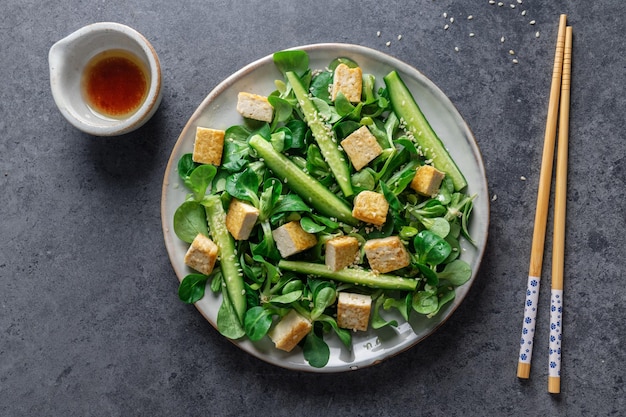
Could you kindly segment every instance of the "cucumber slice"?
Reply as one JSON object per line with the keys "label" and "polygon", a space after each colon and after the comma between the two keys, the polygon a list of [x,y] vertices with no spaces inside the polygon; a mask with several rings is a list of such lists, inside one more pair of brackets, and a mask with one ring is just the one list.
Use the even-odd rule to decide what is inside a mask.
{"label": "cucumber slice", "polygon": [[392,107],[397,116],[406,126],[406,130],[410,132],[420,146],[426,158],[431,160],[434,167],[443,172],[452,180],[455,190],[459,191],[467,186],[466,180],[440,139],[432,128],[419,107],[411,93],[399,75],[395,70],[383,77],[387,88]]}
{"label": "cucumber slice", "polygon": [[405,291],[415,291],[418,283],[417,279],[408,278],[392,275],[375,273],[371,270],[347,268],[337,271],[332,271],[324,264],[319,264],[311,262],[297,261],[292,261],[281,259],[278,264],[279,269],[296,272],[302,274],[317,276],[342,282],[349,283],[377,288]]}
{"label": "cucumber slice", "polygon": [[318,110],[310,99],[307,91],[296,74],[292,72],[287,72],[286,76],[290,84],[303,112],[305,120],[310,128],[315,139],[325,160],[329,166],[337,182],[345,197],[349,197],[353,195],[353,191],[351,183],[350,170],[345,156],[339,148],[330,128],[319,116]]}
{"label": "cucumber slice", "polygon": [[249,139],[249,144],[264,161],[267,166],[271,169],[278,178],[288,183],[290,188],[300,196],[306,203],[315,208],[321,213],[327,216],[335,218],[345,223],[354,226],[360,222],[352,216],[352,209],[343,200],[333,193],[311,176],[300,169],[286,156],[276,151],[268,141],[258,135],[256,135]]}

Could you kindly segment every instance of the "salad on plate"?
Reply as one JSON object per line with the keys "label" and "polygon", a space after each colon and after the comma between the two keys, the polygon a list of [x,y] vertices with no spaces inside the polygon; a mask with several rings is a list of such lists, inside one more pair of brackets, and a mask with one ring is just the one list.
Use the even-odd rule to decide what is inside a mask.
{"label": "salad on plate", "polygon": [[187,192],[185,200],[176,208],[172,221],[175,235],[188,246],[183,262],[189,270],[179,285],[178,296],[185,303],[199,303],[209,292],[222,295],[216,318],[216,329],[228,339],[256,342],[270,339],[274,348],[283,352],[301,351],[306,362],[313,368],[325,368],[331,355],[329,340],[340,340],[341,349],[351,352],[355,334],[400,326],[416,314],[430,320],[457,296],[455,289],[472,278],[472,266],[462,258],[462,241],[473,243],[469,226],[476,195],[467,194],[467,181],[396,70],[384,74],[382,82],[364,71],[355,60],[337,56],[324,68],[311,68],[306,50],[288,50],[272,54],[276,70],[275,91],[266,96],[240,90],[235,110],[240,114],[240,122],[223,130],[215,126],[196,126],[193,152],[184,153],[177,161],[177,173]]}

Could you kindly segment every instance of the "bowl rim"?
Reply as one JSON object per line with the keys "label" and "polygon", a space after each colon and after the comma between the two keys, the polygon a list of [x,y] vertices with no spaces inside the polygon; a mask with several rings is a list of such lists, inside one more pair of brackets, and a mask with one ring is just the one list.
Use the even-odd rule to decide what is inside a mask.
{"label": "bowl rim", "polygon": [[[147,122],[157,110],[162,98],[162,75],[160,62],[157,52],[148,39],[136,30],[128,26],[114,22],[97,22],[82,27],[56,42],[50,49],[49,54],[50,86],[55,103],[68,122],[81,131],[96,136],[112,136],[121,135],[133,131]],[[151,78],[148,93],[144,101],[137,111],[128,117],[107,125],[99,125],[89,122],[76,111],[67,83],[64,79],[64,74],[73,70],[66,65],[65,59],[76,51],[87,39],[113,33],[122,36],[134,43],[141,51],[147,61]],[[111,48],[106,46],[101,50],[117,49],[114,44]],[[83,74],[81,69],[77,74]]]}

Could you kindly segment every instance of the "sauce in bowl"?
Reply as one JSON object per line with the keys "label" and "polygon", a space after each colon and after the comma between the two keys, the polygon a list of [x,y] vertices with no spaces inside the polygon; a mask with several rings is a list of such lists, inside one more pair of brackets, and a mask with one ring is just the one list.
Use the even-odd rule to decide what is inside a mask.
{"label": "sauce in bowl", "polygon": [[81,88],[86,101],[92,110],[102,115],[116,119],[122,119],[129,116],[140,108],[147,96],[150,83],[149,71],[144,63],[133,54],[124,50],[119,49],[105,51],[96,55],[88,62],[82,75]]}

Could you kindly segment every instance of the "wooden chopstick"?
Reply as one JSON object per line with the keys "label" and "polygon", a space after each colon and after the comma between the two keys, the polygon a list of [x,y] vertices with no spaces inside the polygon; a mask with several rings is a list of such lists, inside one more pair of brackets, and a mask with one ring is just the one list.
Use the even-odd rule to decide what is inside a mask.
{"label": "wooden chopstick", "polygon": [[563,307],[564,246],[565,248],[566,205],[569,122],[572,49],[572,27],[568,25],[566,29],[559,115],[559,130],[557,150],[557,161],[555,185],[554,220],[552,259],[550,322],[549,368],[548,392],[553,393],[560,393],[561,352]]}
{"label": "wooden chopstick", "polygon": [[524,317],[518,362],[517,377],[525,379],[529,378],[530,373],[534,334],[541,276],[548,209],[550,193],[558,112],[565,38],[566,14],[560,16],[555,54],[545,133],[535,217],[525,304]]}

